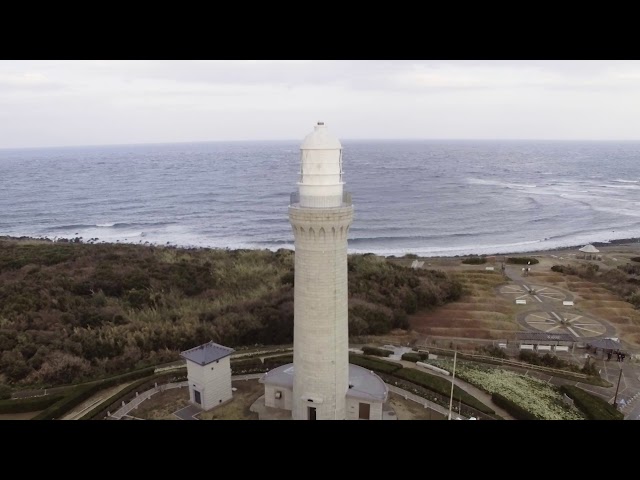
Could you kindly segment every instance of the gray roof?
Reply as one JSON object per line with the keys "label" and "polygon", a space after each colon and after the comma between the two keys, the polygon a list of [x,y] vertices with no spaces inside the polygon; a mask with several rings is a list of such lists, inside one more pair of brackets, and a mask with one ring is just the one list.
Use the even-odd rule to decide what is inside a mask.
{"label": "gray roof", "polygon": [[559,341],[574,342],[576,338],[570,334],[564,333],[556,333],[534,332],[518,332],[517,336],[519,340],[547,341]]}
{"label": "gray roof", "polygon": [[[388,388],[380,377],[373,372],[357,365],[349,364],[349,383],[350,387],[347,392],[346,397],[367,400],[375,402],[383,402],[387,400]],[[266,373],[260,380],[261,383],[289,388],[293,388],[294,369],[294,365],[291,363],[276,368]]]}
{"label": "gray roof", "polygon": [[235,351],[234,349],[217,344],[212,341],[211,342],[204,344],[181,353],[181,356],[186,359],[203,366],[212,363],[229,355]]}
{"label": "gray roof", "polygon": [[600,338],[602,339],[591,340],[587,342],[590,345],[597,348],[612,349],[620,349],[621,343],[610,338]]}

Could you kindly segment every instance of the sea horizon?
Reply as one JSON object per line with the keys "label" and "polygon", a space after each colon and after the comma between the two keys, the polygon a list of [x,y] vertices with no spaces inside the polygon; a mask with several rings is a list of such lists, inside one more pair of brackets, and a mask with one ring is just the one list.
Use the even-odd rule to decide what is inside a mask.
{"label": "sea horizon", "polygon": [[[343,147],[346,190],[352,192],[355,216],[349,239],[349,252],[401,256],[410,252],[423,257],[508,254],[558,249],[591,243],[640,238],[640,177],[637,166],[640,159],[640,141],[417,139],[344,140]],[[293,248],[293,237],[287,215],[290,193],[295,191],[299,164],[299,140],[240,140],[91,146],[44,147],[0,149],[0,236],[43,238],[81,238],[85,241],[221,248]]]}

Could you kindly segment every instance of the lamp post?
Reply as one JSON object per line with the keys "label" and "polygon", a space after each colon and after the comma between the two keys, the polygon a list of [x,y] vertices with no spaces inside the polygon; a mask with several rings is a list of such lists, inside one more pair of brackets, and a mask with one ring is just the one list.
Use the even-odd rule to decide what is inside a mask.
{"label": "lamp post", "polygon": [[451,388],[450,403],[449,407],[448,420],[451,420],[452,410],[453,397],[454,387],[455,373],[456,365],[457,351],[457,347],[454,353],[454,362],[452,376]]}
{"label": "lamp post", "polygon": [[617,397],[620,383],[622,374],[622,367],[620,367],[620,370],[619,377],[613,403],[614,408],[617,408]]}

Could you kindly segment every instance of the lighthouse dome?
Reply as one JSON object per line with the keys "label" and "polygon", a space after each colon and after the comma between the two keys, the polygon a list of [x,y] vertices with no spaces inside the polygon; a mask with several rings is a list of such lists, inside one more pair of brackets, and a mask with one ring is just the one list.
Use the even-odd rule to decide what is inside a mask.
{"label": "lighthouse dome", "polygon": [[324,124],[324,122],[319,122],[314,127],[314,131],[306,136],[303,141],[300,148],[303,150],[339,150],[343,148],[339,140],[329,132],[327,128]]}

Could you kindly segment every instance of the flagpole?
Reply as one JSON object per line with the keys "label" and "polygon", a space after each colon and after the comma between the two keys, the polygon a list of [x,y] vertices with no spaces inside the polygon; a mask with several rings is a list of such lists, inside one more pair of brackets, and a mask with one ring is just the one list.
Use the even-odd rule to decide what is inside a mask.
{"label": "flagpole", "polygon": [[454,362],[452,376],[451,388],[450,401],[448,417],[448,420],[451,420],[452,413],[452,409],[453,395],[454,389],[455,371],[456,367],[457,351],[457,346],[454,352]]}

